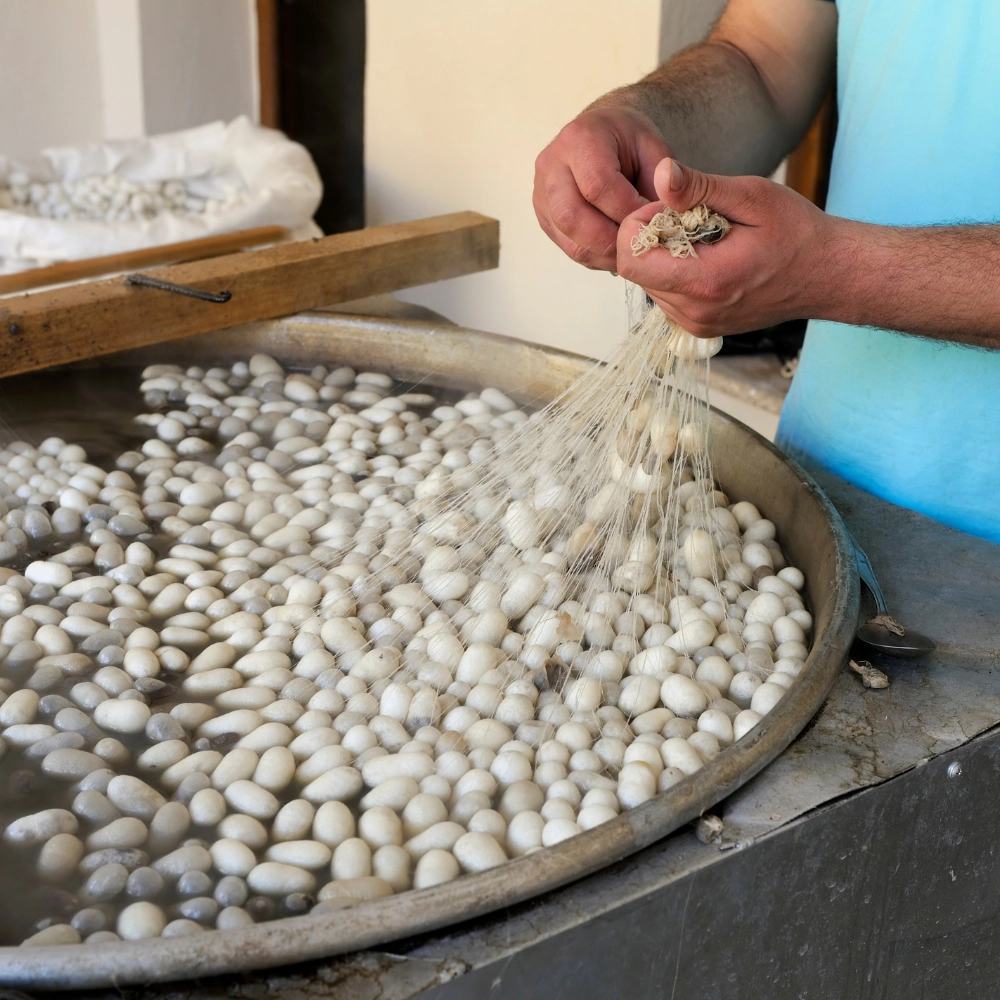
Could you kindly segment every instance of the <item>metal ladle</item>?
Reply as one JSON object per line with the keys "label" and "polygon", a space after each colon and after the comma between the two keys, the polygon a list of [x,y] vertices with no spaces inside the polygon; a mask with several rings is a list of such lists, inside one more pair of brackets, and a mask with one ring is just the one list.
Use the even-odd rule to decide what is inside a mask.
{"label": "metal ladle", "polygon": [[869,558],[854,540],[854,549],[860,578],[872,594],[876,603],[877,615],[857,629],[856,636],[863,643],[890,655],[906,658],[915,658],[933,652],[937,645],[929,638],[905,628],[893,619],[888,613],[884,596],[876,578]]}

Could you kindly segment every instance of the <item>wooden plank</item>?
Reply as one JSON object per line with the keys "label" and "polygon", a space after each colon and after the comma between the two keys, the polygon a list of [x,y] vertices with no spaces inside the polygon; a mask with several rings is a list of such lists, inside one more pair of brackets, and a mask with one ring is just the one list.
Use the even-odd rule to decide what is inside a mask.
{"label": "wooden plank", "polygon": [[817,114],[799,145],[788,155],[785,183],[821,208],[825,206],[836,126],[836,107],[834,90],[830,88]]}
{"label": "wooden plank", "polygon": [[228,254],[246,248],[286,240],[290,232],[284,227],[275,225],[259,227],[109,255],[65,262],[0,276],[0,296],[110,274],[173,263],[191,261]]}
{"label": "wooden plank", "polygon": [[499,222],[474,212],[462,212],[160,268],[147,272],[160,279],[210,292],[229,290],[232,298],[225,304],[208,303],[168,292],[126,286],[122,278],[86,283],[0,300],[0,376],[29,371],[268,318],[272,318],[497,267],[499,260]]}

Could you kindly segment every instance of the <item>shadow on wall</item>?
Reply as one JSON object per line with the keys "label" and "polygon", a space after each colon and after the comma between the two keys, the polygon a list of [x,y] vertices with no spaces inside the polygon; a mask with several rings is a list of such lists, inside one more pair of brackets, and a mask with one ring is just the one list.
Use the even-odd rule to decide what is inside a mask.
{"label": "shadow on wall", "polygon": [[728,0],[661,0],[661,15],[659,57],[661,64],[678,51],[703,39],[726,7]]}
{"label": "shadow on wall", "polygon": [[278,125],[293,139],[305,145],[315,161],[324,185],[324,198],[316,214],[316,222],[328,234],[360,229],[364,224],[364,86],[366,30],[365,0],[314,0],[292,3],[285,0],[277,9],[279,100]]}

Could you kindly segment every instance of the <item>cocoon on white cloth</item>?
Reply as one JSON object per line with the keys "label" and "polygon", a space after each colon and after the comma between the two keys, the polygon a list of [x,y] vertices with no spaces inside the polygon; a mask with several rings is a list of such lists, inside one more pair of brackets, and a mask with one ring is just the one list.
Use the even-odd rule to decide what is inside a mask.
{"label": "cocoon on white cloth", "polygon": [[[299,239],[322,234],[311,220],[322,196],[322,182],[307,150],[278,131],[255,125],[244,115],[227,124],[221,121],[158,136],[98,142],[43,150],[36,158],[16,161],[0,155],[0,274],[64,261],[107,255],[266,225],[284,225]],[[149,212],[110,211],[102,218],[71,217],[53,218],[19,205],[11,194],[18,188],[61,183],[69,187],[97,176],[123,188],[122,181],[141,185],[180,182],[191,207]]]}

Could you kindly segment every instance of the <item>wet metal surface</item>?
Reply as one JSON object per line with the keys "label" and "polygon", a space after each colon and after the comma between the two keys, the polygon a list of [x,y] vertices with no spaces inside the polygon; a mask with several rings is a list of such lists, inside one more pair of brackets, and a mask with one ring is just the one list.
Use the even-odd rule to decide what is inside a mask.
{"label": "wet metal surface", "polygon": [[[751,734],[674,787],[610,821],[558,845],[450,883],[350,907],[333,917],[309,914],[226,931],[96,947],[62,946],[0,949],[0,983],[54,988],[95,987],[235,973],[378,947],[408,935],[433,932],[540,895],[612,865],[692,821],[749,780],[783,751],[815,714],[837,678],[853,636],[859,589],[849,540],[830,502],[774,447],[725,415],[714,412],[710,421],[716,470],[726,491],[760,506],[778,527],[788,558],[806,574],[806,596],[816,621],[812,649],[797,683]],[[480,385],[485,370],[492,384],[525,400],[552,398],[594,363],[587,359],[505,338],[438,324],[306,315],[186,340],[148,352],[132,352],[127,359],[107,359],[79,375],[98,395],[114,381],[113,367],[179,358],[208,365],[266,350],[290,365],[308,367],[322,359],[386,371],[405,381],[426,375],[429,383],[462,390]],[[90,409],[65,397],[23,397],[23,406],[12,405],[20,379],[4,382],[6,402],[30,424],[36,437],[51,433],[48,416],[50,409],[89,415]],[[127,424],[121,411],[111,425]],[[114,409],[107,399],[103,415]]]}
{"label": "wet metal surface", "polygon": [[[734,844],[762,834],[837,796],[885,780],[959,745],[1000,722],[1000,676],[996,671],[1000,649],[1000,547],[939,525],[922,516],[879,500],[828,474],[811,470],[843,515],[848,528],[869,554],[890,606],[905,622],[917,622],[938,644],[937,651],[917,661],[865,653],[872,663],[890,677],[888,690],[868,691],[847,671],[840,677],[820,715],[783,756],[726,802],[724,844]],[[862,619],[871,612],[863,604]]]}
{"label": "wet metal surface", "polygon": [[583,880],[462,925],[371,951],[276,971],[127,991],[96,990],[74,995],[91,998],[239,997],[254,1000],[319,997],[393,1000],[418,996],[432,1000],[534,1000],[668,997],[783,1000],[839,997],[936,1000],[993,995],[1000,976],[1000,864],[995,832],[1000,824],[1000,730],[989,731],[1000,722],[1000,549],[883,502],[834,479],[814,472],[871,558],[891,608],[939,643],[935,654],[915,662],[868,656],[891,680],[886,690],[868,690],[847,670],[839,677],[816,719],[778,760],[715,809],[725,821],[720,844],[704,845],[686,828]]}
{"label": "wet metal surface", "polygon": [[941,527],[827,478],[823,483],[869,551],[892,602],[908,620],[920,620],[942,648],[919,662],[873,658],[892,681],[885,691],[868,690],[845,669],[816,720],[771,766],[718,807],[725,825],[721,845],[702,845],[688,828],[585,880],[445,933],[286,972],[151,989],[131,997],[324,997],[399,1000],[419,995],[430,1000],[527,1000],[685,997],[742,1000],[843,997],[939,1000],[994,995],[1000,972],[1000,873],[995,832],[1000,822],[1000,730],[973,739],[1000,722],[1000,675],[995,669],[1000,639],[1000,548]]}

